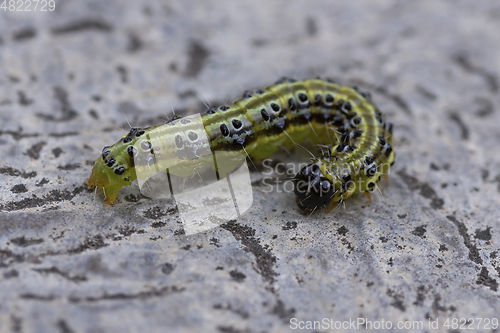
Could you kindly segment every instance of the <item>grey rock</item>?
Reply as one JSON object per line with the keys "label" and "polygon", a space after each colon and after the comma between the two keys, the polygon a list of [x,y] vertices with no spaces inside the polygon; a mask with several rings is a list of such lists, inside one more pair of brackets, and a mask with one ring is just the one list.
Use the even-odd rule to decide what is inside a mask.
{"label": "grey rock", "polygon": [[[500,312],[500,228],[499,207],[500,179],[499,128],[500,8],[494,0],[477,2],[299,1],[222,2],[218,1],[55,1],[55,12],[0,12],[0,296],[0,332],[287,332],[301,321],[303,326],[314,321],[386,320],[386,331],[397,331],[398,322],[422,323],[416,332],[453,331],[445,320],[483,318],[479,328],[494,332],[491,322]],[[172,112],[188,114],[205,110],[202,100],[217,104],[237,98],[244,90],[264,87],[284,75],[297,77],[330,76],[368,91],[393,124],[396,161],[388,184],[382,181],[370,205],[363,195],[354,196],[338,209],[307,216],[299,212],[292,193],[267,193],[259,174],[252,171],[254,204],[242,217],[202,233],[185,235],[174,201],[143,198],[136,187],[123,188],[114,207],[104,205],[102,194],[86,190],[85,181],[102,146],[116,142],[132,126],[160,125]],[[305,332],[326,332],[324,327],[301,330]],[[439,320],[438,330],[429,329],[429,323]],[[285,153],[276,157],[285,163],[289,159]]]}

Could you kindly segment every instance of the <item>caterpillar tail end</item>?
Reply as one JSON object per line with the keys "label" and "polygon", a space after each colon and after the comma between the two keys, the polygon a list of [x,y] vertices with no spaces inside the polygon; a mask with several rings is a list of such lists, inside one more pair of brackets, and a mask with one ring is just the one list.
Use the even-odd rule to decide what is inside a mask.
{"label": "caterpillar tail end", "polygon": [[102,179],[100,179],[96,176],[94,172],[93,172],[89,178],[87,180],[87,185],[89,189],[100,188],[104,194],[106,203],[112,206],[113,206],[119,192],[123,186],[124,185],[111,185],[107,184],[107,185],[102,184]]}

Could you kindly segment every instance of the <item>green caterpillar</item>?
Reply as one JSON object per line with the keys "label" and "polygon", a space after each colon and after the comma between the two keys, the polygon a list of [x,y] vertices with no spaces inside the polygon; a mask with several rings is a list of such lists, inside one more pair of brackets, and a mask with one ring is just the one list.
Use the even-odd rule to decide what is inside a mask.
{"label": "green caterpillar", "polygon": [[[371,101],[369,94],[361,93],[355,88],[339,85],[329,80],[313,79],[299,81],[284,78],[264,89],[244,93],[242,98],[230,104],[210,109],[200,117],[204,126],[197,127],[186,118],[184,125],[181,118],[182,132],[170,123],[142,129],[134,128],[118,142],[103,149],[101,157],[95,162],[91,175],[87,182],[90,188],[98,187],[103,190],[107,203],[113,204],[121,187],[132,184],[141,170],[168,170],[169,174],[185,177],[211,163],[198,152],[203,149],[223,156],[224,163],[216,163],[215,169],[221,178],[233,170],[241,163],[243,155],[258,161],[269,157],[282,146],[291,148],[307,139],[316,144],[331,146],[328,154],[315,159],[298,173],[294,180],[297,203],[302,210],[311,211],[326,207],[331,208],[358,192],[369,194],[394,162],[395,154],[392,148],[392,124],[385,121],[381,113]],[[148,153],[148,159],[137,157],[142,153]],[[199,138],[208,137],[206,142]]]}

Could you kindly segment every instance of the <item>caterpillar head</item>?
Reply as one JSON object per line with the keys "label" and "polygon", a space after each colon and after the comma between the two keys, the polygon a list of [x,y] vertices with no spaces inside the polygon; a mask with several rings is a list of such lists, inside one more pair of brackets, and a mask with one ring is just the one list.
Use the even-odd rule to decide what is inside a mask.
{"label": "caterpillar head", "polygon": [[308,211],[312,211],[323,208],[329,205],[338,191],[332,182],[322,174],[318,161],[317,161],[304,167],[300,171],[295,177],[294,181],[295,185],[294,191],[296,196],[296,200],[299,207],[303,210]]}

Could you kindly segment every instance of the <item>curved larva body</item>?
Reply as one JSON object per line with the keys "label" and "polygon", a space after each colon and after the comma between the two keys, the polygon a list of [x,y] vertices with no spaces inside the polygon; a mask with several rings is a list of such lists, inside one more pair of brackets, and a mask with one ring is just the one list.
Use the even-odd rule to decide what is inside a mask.
{"label": "curved larva body", "polygon": [[[100,187],[105,194],[107,203],[113,203],[120,189],[137,178],[136,168],[141,165],[134,165],[134,156],[138,156],[135,146],[147,152],[151,151],[157,169],[168,169],[171,174],[186,176],[208,164],[197,152],[201,149],[209,149],[214,152],[224,152],[228,157],[223,165],[217,165],[217,171],[222,176],[231,171],[247,153],[253,159],[260,160],[270,157],[280,146],[291,147],[308,139],[314,143],[332,146],[328,154],[317,159],[301,170],[295,178],[297,202],[302,209],[312,210],[341,202],[357,192],[368,192],[374,189],[382,174],[387,173],[395,158],[392,146],[392,125],[384,121],[380,112],[365,96],[353,88],[318,79],[299,81],[284,79],[262,90],[244,94],[243,98],[229,105],[211,109],[201,116],[203,128],[195,128],[187,119],[181,130],[168,124],[142,129],[134,129],[111,147],[105,147],[102,156],[95,163],[88,183],[90,187]],[[161,154],[156,155],[150,142],[153,135],[159,137],[162,143]],[[204,143],[199,138],[206,135],[209,139]],[[234,153],[234,164],[230,161]]]}

